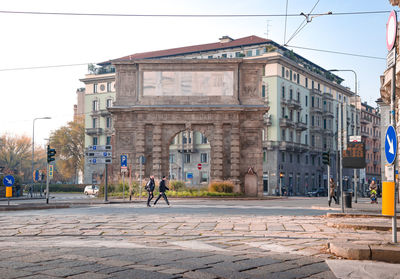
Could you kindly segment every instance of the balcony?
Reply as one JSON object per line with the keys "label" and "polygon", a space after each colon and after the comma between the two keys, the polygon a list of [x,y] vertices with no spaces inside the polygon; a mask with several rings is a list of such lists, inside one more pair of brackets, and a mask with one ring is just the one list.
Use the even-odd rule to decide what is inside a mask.
{"label": "balcony", "polygon": [[334,118],[334,113],[329,111],[323,111],[323,114],[327,117]]}
{"label": "balcony", "polygon": [[286,101],[287,105],[289,108],[298,109],[300,108],[301,110],[301,106],[300,101],[294,99],[290,99]]}
{"label": "balcony", "polygon": [[369,133],[365,132],[366,131],[361,131],[361,136],[368,137],[370,136]]}
{"label": "balcony", "polygon": [[310,107],[310,111],[311,113],[315,113],[322,114],[322,108],[318,107],[313,106],[315,107]]}
{"label": "balcony", "polygon": [[263,141],[263,148],[266,148],[268,150],[273,150],[278,144],[277,142],[273,141]]}
{"label": "balcony", "polygon": [[324,93],[323,94],[323,98],[324,100],[329,99],[333,99],[333,95],[331,93],[327,92],[326,92]]}
{"label": "balcony", "polygon": [[92,110],[91,112],[91,116],[100,116],[100,111],[98,110]]}
{"label": "balcony", "polygon": [[376,153],[380,152],[379,151],[379,148],[373,148],[373,152]]}
{"label": "balcony", "polygon": [[101,111],[100,109],[100,114],[102,117],[109,116],[112,114],[106,109],[102,109]]}
{"label": "balcony", "polygon": [[361,124],[368,124],[371,122],[369,120],[365,118],[361,118],[361,122],[360,120]]}
{"label": "balcony", "polygon": [[378,165],[379,162],[376,160],[374,160],[373,163],[374,165]]}
{"label": "balcony", "polygon": [[309,128],[310,131],[313,132],[321,132],[321,127],[315,125],[311,125]]}
{"label": "balcony", "polygon": [[281,118],[280,121],[280,126],[283,127],[292,127],[294,126],[294,122],[291,120],[287,118]]}
{"label": "balcony", "polygon": [[377,123],[373,123],[373,127],[375,128],[379,128],[381,126]]}
{"label": "balcony", "polygon": [[281,105],[287,105],[288,104],[288,100],[287,100],[283,98],[281,100]]}
{"label": "balcony", "polygon": [[318,95],[322,96],[323,95],[321,91],[317,89],[313,88],[315,89],[312,89],[310,90],[311,94]]}
{"label": "balcony", "polygon": [[370,159],[365,159],[366,164],[369,164],[371,162]]}
{"label": "balcony", "polygon": [[101,128],[86,128],[86,134],[89,135],[99,135],[103,134],[103,129]]}
{"label": "balcony", "polygon": [[372,148],[368,145],[366,145],[365,148],[366,151],[370,150]]}
{"label": "balcony", "polygon": [[324,135],[328,136],[332,136],[333,135],[333,131],[328,129],[323,129],[323,131]]}
{"label": "balcony", "polygon": [[264,125],[269,126],[273,125],[272,124],[272,116],[270,115],[264,115],[263,119],[264,121]]}
{"label": "balcony", "polygon": [[297,122],[296,124],[295,122],[295,129],[298,131],[303,131],[307,129],[307,125],[305,123],[301,122]]}

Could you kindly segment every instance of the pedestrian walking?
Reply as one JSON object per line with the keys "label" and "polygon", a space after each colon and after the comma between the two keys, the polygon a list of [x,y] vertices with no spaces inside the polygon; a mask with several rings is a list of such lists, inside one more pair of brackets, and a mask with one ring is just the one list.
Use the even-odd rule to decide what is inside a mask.
{"label": "pedestrian walking", "polygon": [[154,192],[155,187],[154,176],[152,175],[151,174],[150,178],[145,187],[145,189],[148,193],[147,207],[151,207],[150,203],[154,196],[153,192]]}
{"label": "pedestrian walking", "polygon": [[163,176],[161,181],[159,185],[159,191],[160,193],[156,200],[155,199],[154,205],[156,205],[156,204],[161,197],[163,197],[169,207],[170,204],[167,197],[165,193],[166,190],[170,190],[169,189],[166,185],[166,178],[167,177]]}
{"label": "pedestrian walking", "polygon": [[330,178],[329,183],[330,188],[329,191],[330,195],[329,202],[328,201],[329,207],[330,207],[332,199],[332,197],[335,201],[335,204],[339,204],[338,203],[337,199],[335,195],[335,190],[336,186],[334,181],[333,178]]}

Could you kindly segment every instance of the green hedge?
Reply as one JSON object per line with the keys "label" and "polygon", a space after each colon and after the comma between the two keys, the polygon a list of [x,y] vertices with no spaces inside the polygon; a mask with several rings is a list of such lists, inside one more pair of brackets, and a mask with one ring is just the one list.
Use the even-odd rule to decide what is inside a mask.
{"label": "green hedge", "polygon": [[50,184],[49,186],[50,192],[79,192],[83,193],[85,186],[89,185],[87,184]]}

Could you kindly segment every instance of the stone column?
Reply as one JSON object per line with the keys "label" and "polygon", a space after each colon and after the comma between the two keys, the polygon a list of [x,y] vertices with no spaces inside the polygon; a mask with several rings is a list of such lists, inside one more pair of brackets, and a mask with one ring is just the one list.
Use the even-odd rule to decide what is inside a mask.
{"label": "stone column", "polygon": [[161,179],[162,174],[161,173],[162,143],[162,126],[159,124],[155,124],[153,127],[153,150],[152,148],[153,156],[153,165],[152,170],[153,170],[152,174],[156,177],[155,178]]}
{"label": "stone column", "polygon": [[237,193],[241,192],[240,185],[240,133],[239,126],[235,124],[232,126],[231,133],[231,179],[232,181],[235,185],[234,192],[238,192]]}
{"label": "stone column", "polygon": [[214,125],[214,129],[212,145],[212,170],[211,179],[214,180],[222,180],[223,170],[223,127],[222,123],[217,123]]}
{"label": "stone column", "polygon": [[135,169],[135,173],[139,174],[138,175],[138,176],[142,175],[143,180],[144,176],[145,165],[142,165],[142,171],[140,174],[140,164],[139,160],[140,156],[144,156],[145,154],[145,128],[144,124],[138,124],[136,128],[136,140],[134,144],[135,144],[136,157],[134,163]]}

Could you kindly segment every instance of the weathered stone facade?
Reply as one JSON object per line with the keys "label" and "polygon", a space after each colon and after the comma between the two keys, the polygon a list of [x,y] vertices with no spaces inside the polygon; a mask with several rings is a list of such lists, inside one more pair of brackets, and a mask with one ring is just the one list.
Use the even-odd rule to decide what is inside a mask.
{"label": "weathered stone facade", "polygon": [[[135,174],[139,174],[138,158],[143,155],[147,159],[141,174],[146,177],[152,174],[158,178],[169,173],[169,147],[172,140],[179,132],[189,130],[202,132],[208,139],[211,146],[211,180],[231,179],[236,185],[235,191],[253,195],[262,196],[262,140],[263,116],[268,110],[261,96],[262,73],[264,64],[258,61],[245,61],[241,59],[223,60],[165,60],[158,60],[116,61],[116,98],[113,108],[108,109],[113,115],[115,134],[114,155],[116,159],[122,154],[128,155],[128,163],[133,167]],[[157,72],[161,77],[161,81],[153,85],[162,95],[150,96],[143,94],[145,72]],[[223,72],[232,77],[231,82],[221,79],[208,80],[211,72]],[[254,169],[255,183],[245,182],[245,175],[249,176],[248,172],[249,168]],[[201,84],[206,88],[213,88],[218,93],[209,92],[201,93]],[[117,159],[113,166],[116,172],[120,169]],[[175,92],[166,92],[161,88],[175,89]],[[176,78],[170,77],[177,72]]]}

